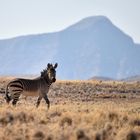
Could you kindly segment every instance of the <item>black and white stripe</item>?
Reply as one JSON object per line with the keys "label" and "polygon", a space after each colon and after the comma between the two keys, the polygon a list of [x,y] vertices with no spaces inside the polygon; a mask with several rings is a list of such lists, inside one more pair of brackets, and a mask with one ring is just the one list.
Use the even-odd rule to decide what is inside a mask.
{"label": "black and white stripe", "polygon": [[52,64],[48,64],[47,68],[41,72],[41,76],[37,78],[30,80],[32,79],[25,79],[19,78],[12,81],[8,83],[7,88],[6,86],[5,97],[7,103],[9,103],[12,99],[12,104],[15,106],[21,94],[24,96],[38,96],[38,98],[37,102],[36,107],[38,107],[43,97],[48,105],[48,109],[50,105],[50,102],[47,96],[47,94],[49,90],[51,84],[56,81],[56,72],[55,70],[57,66],[57,62],[54,66]]}

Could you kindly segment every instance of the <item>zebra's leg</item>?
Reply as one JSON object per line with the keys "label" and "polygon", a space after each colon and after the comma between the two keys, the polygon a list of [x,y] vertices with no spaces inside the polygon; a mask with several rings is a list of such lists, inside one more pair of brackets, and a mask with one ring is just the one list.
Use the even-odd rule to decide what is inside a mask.
{"label": "zebra's leg", "polygon": [[5,99],[7,104],[9,104],[12,99],[10,98],[12,97],[6,97],[5,95],[4,99]]}
{"label": "zebra's leg", "polygon": [[17,101],[19,100],[20,92],[16,93],[14,93],[13,100],[12,102],[13,106],[16,106]]}
{"label": "zebra's leg", "polygon": [[50,102],[47,96],[48,95],[44,96],[44,98],[48,106],[48,110],[50,107]]}
{"label": "zebra's leg", "polygon": [[27,101],[27,96],[24,97],[25,101]]}
{"label": "zebra's leg", "polygon": [[36,108],[37,107],[39,106],[42,99],[43,98],[39,96],[37,100]]}
{"label": "zebra's leg", "polygon": [[12,103],[13,107],[14,105],[15,107],[18,100],[18,98],[14,98],[16,99],[13,99]]}

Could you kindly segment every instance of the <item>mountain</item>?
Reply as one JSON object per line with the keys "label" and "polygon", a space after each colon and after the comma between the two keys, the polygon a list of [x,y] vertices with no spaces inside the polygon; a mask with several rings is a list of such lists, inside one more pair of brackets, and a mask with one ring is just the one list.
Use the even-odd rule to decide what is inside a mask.
{"label": "mountain", "polygon": [[110,77],[114,79],[120,79],[140,74],[140,45],[134,43],[131,37],[127,35],[114,25],[112,23],[107,17],[103,16],[93,16],[84,19],[59,32],[22,36],[10,39],[0,40],[0,75],[17,75],[24,74],[22,75],[35,74],[39,74],[42,69],[46,67],[48,62],[58,62],[57,77],[60,79],[88,79],[91,77],[97,76]]}

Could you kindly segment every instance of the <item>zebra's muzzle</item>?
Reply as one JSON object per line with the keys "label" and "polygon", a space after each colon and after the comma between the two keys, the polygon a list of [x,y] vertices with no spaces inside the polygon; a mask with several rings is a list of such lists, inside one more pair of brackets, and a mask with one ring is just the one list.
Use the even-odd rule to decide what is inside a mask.
{"label": "zebra's muzzle", "polygon": [[56,80],[56,78],[54,78],[53,77],[52,82],[55,82]]}

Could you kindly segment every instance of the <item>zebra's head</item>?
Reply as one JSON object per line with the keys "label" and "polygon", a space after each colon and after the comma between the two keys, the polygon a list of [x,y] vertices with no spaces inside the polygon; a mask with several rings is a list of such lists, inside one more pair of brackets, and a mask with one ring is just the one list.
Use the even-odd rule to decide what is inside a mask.
{"label": "zebra's head", "polygon": [[48,63],[47,68],[48,69],[45,69],[42,73],[41,71],[41,76],[45,78],[45,79],[51,83],[55,82],[56,80],[56,70],[55,69],[57,68],[58,64],[57,63],[53,66],[52,64]]}

